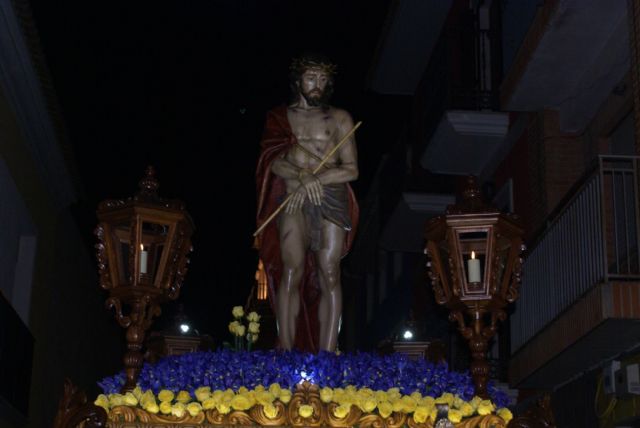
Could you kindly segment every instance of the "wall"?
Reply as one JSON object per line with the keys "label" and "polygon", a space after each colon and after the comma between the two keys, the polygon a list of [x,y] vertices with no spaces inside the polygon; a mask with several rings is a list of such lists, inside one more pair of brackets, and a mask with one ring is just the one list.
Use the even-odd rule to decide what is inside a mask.
{"label": "wall", "polygon": [[[105,295],[98,287],[94,255],[87,252],[81,237],[93,232],[89,230],[79,231],[70,214],[70,207],[57,209],[46,184],[39,178],[33,154],[28,148],[4,92],[0,92],[0,155],[31,218],[38,241],[33,269],[31,297],[28,324],[35,341],[28,422],[27,426],[41,428],[51,425],[62,390],[64,376],[68,377],[94,397],[97,391],[96,380],[119,369],[123,337],[111,315],[104,308]],[[5,411],[0,408],[0,425],[13,428],[21,425]],[[2,225],[10,228],[16,225]]]}

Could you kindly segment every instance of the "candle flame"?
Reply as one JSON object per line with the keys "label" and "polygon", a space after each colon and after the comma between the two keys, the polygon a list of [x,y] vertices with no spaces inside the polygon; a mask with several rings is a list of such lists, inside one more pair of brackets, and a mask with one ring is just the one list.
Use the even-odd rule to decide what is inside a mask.
{"label": "candle flame", "polygon": [[473,250],[471,254],[471,259],[475,259],[475,253]]}
{"label": "candle flame", "polygon": [[144,251],[144,247],[142,243],[140,245],[140,250],[143,251]]}

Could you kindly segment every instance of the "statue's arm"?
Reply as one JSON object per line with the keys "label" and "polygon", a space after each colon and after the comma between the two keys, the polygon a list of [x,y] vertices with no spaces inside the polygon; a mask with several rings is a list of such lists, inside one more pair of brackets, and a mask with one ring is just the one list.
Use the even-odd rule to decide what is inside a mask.
{"label": "statue's arm", "polygon": [[[300,174],[303,169],[291,163],[284,155],[273,161],[271,168],[272,173],[281,177],[291,184],[294,179],[302,184],[302,179]],[[309,192],[309,190],[303,185],[294,189],[292,188],[287,190],[292,194],[292,196],[284,210],[288,213],[295,213],[301,208]],[[319,204],[320,202],[321,189],[318,185],[319,190],[315,193],[314,203]]]}
{"label": "statue's arm", "polygon": [[271,168],[271,172],[276,175],[281,177],[287,180],[293,179],[297,179],[299,175],[301,168],[293,164],[286,159],[284,155],[279,157],[272,162]]}
{"label": "statue's arm", "polygon": [[[349,140],[340,147],[335,155],[338,159],[337,166],[333,168],[325,169],[316,175],[322,185],[329,184],[349,182],[357,179],[359,173],[357,163],[357,153],[355,139],[352,135]],[[338,124],[338,141],[352,129],[354,125],[350,114],[345,111],[340,110],[336,113]]]}

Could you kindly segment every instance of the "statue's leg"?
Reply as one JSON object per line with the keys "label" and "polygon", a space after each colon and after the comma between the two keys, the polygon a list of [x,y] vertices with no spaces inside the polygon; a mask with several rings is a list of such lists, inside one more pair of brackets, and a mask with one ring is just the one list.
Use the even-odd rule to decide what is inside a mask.
{"label": "statue's leg", "polygon": [[294,214],[281,213],[279,220],[279,235],[283,267],[282,276],[276,295],[276,316],[278,324],[278,333],[280,345],[283,349],[291,349],[294,344],[296,321],[300,306],[299,285],[303,274],[306,246],[304,229],[305,225],[304,217],[301,210]]}
{"label": "statue's leg", "polygon": [[346,231],[333,223],[323,220],[323,228],[322,247],[316,254],[321,292],[319,308],[320,334],[320,349],[332,352],[336,350],[339,322],[342,310],[342,293],[340,279],[340,262]]}

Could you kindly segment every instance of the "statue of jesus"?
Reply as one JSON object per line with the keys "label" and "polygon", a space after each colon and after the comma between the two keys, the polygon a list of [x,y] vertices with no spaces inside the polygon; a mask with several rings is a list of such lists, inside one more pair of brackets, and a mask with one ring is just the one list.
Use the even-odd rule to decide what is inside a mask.
{"label": "statue of jesus", "polygon": [[332,351],[336,349],[342,306],[342,294],[340,274],[340,262],[351,246],[358,219],[358,207],[349,183],[358,177],[357,155],[355,140],[351,137],[314,173],[320,163],[354,126],[350,113],[329,105],[336,66],[324,57],[317,55],[305,55],[293,60],[290,69],[291,103],[268,112],[257,171],[258,201],[258,225],[260,226],[286,197],[291,196],[274,223],[267,226],[259,237],[259,249],[275,299],[273,301],[278,327],[279,346],[284,349],[296,348],[313,351],[321,350]]}

